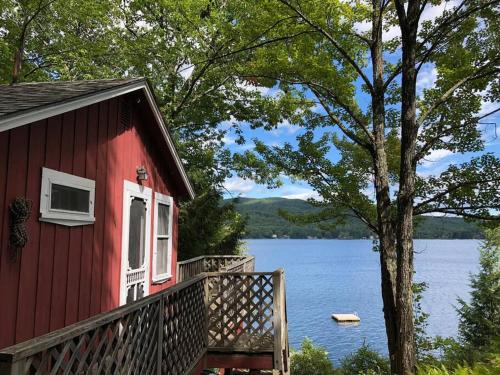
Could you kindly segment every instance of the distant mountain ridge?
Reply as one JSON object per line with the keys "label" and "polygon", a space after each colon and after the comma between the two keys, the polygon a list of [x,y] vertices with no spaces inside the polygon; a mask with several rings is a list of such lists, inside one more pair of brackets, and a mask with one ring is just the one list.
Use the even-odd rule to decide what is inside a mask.
{"label": "distant mountain ridge", "polygon": [[[357,218],[348,218],[345,224],[334,229],[324,230],[317,225],[300,225],[292,223],[279,216],[278,211],[280,209],[296,214],[302,214],[313,213],[317,209],[304,200],[279,198],[239,198],[235,205],[238,212],[247,217],[247,229],[246,238],[329,238],[352,239],[369,238],[373,235]],[[465,222],[462,218],[452,217],[433,217],[428,216],[420,218],[415,233],[415,238],[440,239],[473,239],[482,237],[481,231],[475,223]],[[227,199],[223,202],[228,202],[232,199]]]}

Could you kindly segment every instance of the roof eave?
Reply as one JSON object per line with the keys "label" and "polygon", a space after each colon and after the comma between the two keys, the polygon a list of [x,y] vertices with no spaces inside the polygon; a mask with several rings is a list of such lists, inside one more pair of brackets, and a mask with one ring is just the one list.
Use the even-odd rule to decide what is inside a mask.
{"label": "roof eave", "polygon": [[147,81],[143,79],[119,86],[69,100],[40,107],[7,116],[0,118],[0,132],[5,131],[28,124],[87,106],[106,100],[127,94],[134,91],[143,90],[153,114],[167,144],[169,150],[180,173],[182,180],[190,199],[194,199],[195,193],[168,131],[160,111],[158,107],[153,93]]}

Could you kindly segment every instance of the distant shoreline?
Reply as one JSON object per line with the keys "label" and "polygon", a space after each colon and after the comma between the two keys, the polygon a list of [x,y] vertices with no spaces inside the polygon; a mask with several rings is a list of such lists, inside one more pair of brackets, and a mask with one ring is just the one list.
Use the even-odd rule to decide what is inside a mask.
{"label": "distant shoreline", "polygon": [[[305,201],[295,199],[273,198],[254,199],[250,198],[240,198],[235,202],[231,200],[226,202],[234,204],[234,208],[246,219],[247,223],[245,233],[245,237],[249,239],[271,239],[275,238],[286,239],[368,239],[373,238],[373,234],[366,225],[356,218],[347,216],[341,224],[330,221],[314,224],[300,223],[300,219],[293,222],[286,220],[279,212],[285,212],[300,216],[306,216],[318,212],[318,208],[312,206]],[[473,222],[469,222],[460,217],[445,217],[423,216],[415,219],[415,228],[414,235],[416,239],[482,239],[481,228]]]}
{"label": "distant shoreline", "polygon": [[[274,238],[262,237],[258,237],[256,238],[244,238],[241,240],[360,240],[373,241],[373,239],[365,238]],[[482,238],[430,238],[424,237],[426,238],[412,238],[415,240],[475,240],[480,241],[484,239]]]}

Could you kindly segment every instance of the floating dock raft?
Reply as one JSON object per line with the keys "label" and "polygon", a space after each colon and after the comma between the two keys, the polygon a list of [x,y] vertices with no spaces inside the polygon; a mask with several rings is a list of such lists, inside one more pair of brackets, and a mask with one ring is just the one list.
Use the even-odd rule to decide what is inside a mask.
{"label": "floating dock raft", "polygon": [[332,314],[332,319],[333,319],[338,322],[344,323],[353,322],[360,322],[360,317],[355,314]]}

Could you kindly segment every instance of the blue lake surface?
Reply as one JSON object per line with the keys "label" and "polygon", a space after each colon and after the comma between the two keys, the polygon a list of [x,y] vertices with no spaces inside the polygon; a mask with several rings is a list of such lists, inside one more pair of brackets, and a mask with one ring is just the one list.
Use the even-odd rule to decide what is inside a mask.
{"label": "blue lake surface", "polygon": [[[281,267],[285,270],[290,346],[298,349],[305,336],[328,350],[331,359],[335,362],[357,349],[365,342],[381,353],[387,353],[380,287],[379,255],[371,250],[373,243],[369,240],[247,240],[248,252],[256,257],[256,271],[271,271]],[[456,336],[458,319],[454,306],[458,297],[469,300],[469,274],[477,272],[480,241],[472,240],[415,240],[415,255],[416,281],[425,281],[429,285],[423,297],[423,310],[430,314],[428,330],[428,335]],[[359,325],[339,325],[331,319],[331,313],[349,313],[355,312],[362,318]]]}

